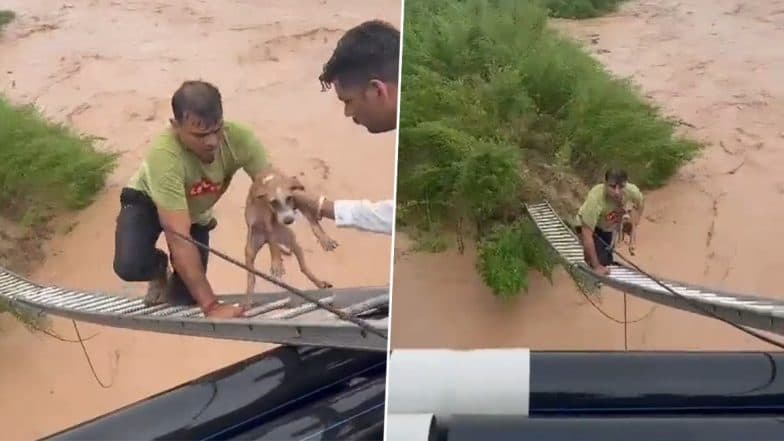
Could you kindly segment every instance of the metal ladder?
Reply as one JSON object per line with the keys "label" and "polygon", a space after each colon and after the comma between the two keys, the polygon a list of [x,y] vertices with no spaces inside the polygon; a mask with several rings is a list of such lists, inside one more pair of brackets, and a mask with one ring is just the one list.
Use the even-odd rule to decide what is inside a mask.
{"label": "metal ladder", "polygon": [[[231,319],[207,319],[196,305],[178,306],[164,304],[148,307],[143,304],[142,299],[66,289],[61,287],[40,285],[0,267],[0,298],[26,307],[32,310],[85,322],[114,327],[182,335],[294,345],[358,349],[374,351],[387,351],[387,339],[365,331],[355,324],[340,319],[330,312],[287,292],[251,295],[252,308],[246,312],[246,317]],[[389,301],[388,286],[306,292],[309,296],[364,320],[369,325],[386,335],[388,328],[388,309]],[[244,294],[219,296],[222,300],[232,303],[244,303],[247,298]]]}
{"label": "metal ladder", "polygon": [[[573,230],[563,222],[547,201],[534,204],[525,204],[528,213],[546,240],[567,265],[588,279],[596,281],[616,289],[656,303],[707,316],[705,309],[718,316],[744,326],[774,333],[784,335],[784,300],[737,294],[699,286],[657,278],[662,283],[690,301],[674,295],[649,277],[623,265],[611,265],[609,276],[601,276],[591,271],[584,259],[583,249]],[[696,308],[690,303],[696,303],[702,308]]]}

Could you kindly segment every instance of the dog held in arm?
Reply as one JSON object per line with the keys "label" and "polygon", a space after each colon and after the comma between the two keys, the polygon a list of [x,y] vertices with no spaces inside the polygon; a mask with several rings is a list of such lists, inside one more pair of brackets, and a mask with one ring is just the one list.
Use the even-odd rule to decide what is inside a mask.
{"label": "dog held in arm", "polygon": [[635,256],[636,236],[637,210],[633,203],[624,200],[623,207],[623,212],[620,223],[617,224],[613,230],[612,248],[614,248],[618,241],[628,244],[628,248],[630,255]]}
{"label": "dog held in arm", "polygon": [[[265,244],[269,246],[271,261],[271,273],[273,277],[279,278],[285,273],[282,256],[294,254],[298,262],[300,271],[320,289],[333,287],[330,283],[320,279],[313,274],[306,264],[303,251],[296,239],[294,232],[288,227],[295,222],[296,212],[301,212],[308,221],[314,234],[324,251],[332,251],[337,247],[338,243],[329,237],[318,222],[316,213],[312,213],[295,205],[293,195],[294,190],[304,190],[304,187],[295,176],[288,176],[272,168],[268,168],[254,177],[246,199],[245,216],[247,227],[247,234],[245,252],[245,265],[253,269],[257,254]],[[256,276],[248,271],[246,293],[250,304],[250,295],[254,292]]]}

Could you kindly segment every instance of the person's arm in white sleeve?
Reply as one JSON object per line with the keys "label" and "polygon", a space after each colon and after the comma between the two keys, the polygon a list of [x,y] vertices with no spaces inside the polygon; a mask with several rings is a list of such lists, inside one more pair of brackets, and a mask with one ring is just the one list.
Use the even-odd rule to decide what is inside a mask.
{"label": "person's arm in white sleeve", "polygon": [[305,207],[312,212],[316,213],[320,220],[322,216],[334,220],[338,228],[350,228],[364,231],[392,235],[395,219],[394,209],[395,205],[394,200],[373,201],[365,200],[342,200],[330,201],[322,196],[317,198],[297,190],[294,194],[296,204],[301,207]]}
{"label": "person's arm in white sleeve", "polygon": [[333,204],[333,209],[335,224],[340,228],[351,228],[371,232],[389,234],[391,235],[394,227],[394,200],[377,201],[373,202],[366,200],[336,200]]}

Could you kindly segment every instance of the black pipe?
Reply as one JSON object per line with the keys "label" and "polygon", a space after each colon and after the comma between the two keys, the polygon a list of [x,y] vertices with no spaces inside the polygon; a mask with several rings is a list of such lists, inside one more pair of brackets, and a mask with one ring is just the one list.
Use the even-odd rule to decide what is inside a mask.
{"label": "black pipe", "polygon": [[768,417],[630,417],[626,418],[598,417],[567,418],[553,417],[529,418],[522,416],[453,416],[446,427],[438,429],[438,441],[570,441],[574,440],[587,441],[629,441],[633,440],[678,441],[780,441],[784,438],[784,418]]}
{"label": "black pipe", "polygon": [[746,352],[531,352],[530,415],[572,416],[583,415],[633,415],[673,413],[698,415],[733,414],[784,415],[784,376],[778,375],[784,368],[784,353]]}
{"label": "black pipe", "polygon": [[[91,440],[212,439],[217,436],[230,437],[272,421],[280,419],[329,395],[345,391],[347,380],[362,381],[365,375],[375,379],[381,370],[385,370],[386,353],[307,347],[278,347],[272,350],[211,373],[202,377],[49,436],[49,440]],[[354,410],[361,409],[362,402]],[[376,404],[368,401],[370,407]]]}

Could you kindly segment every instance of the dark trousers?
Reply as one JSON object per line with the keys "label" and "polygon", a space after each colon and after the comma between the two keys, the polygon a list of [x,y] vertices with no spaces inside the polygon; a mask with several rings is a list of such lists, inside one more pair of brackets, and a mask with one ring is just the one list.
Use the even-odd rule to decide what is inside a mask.
{"label": "dark trousers", "polygon": [[[598,228],[595,228],[592,236],[599,261],[602,266],[606,266],[614,264],[613,250],[610,246],[612,242],[612,232],[604,231]],[[575,232],[582,242],[581,230],[582,232],[582,226],[575,226]],[[585,253],[584,258],[586,262],[590,262],[589,256]]]}
{"label": "dark trousers", "polygon": [[[168,263],[168,255],[155,245],[162,231],[156,207],[153,202],[145,193],[129,188],[123,188],[120,195],[121,208],[117,219],[115,237],[115,251],[113,267],[116,274],[124,281],[133,282],[150,281],[164,276]],[[167,303],[189,305],[196,303],[182,280],[175,270],[168,280],[167,293]],[[193,224],[190,231],[191,238],[209,247],[209,232],[217,226],[214,220],[209,226]],[[199,248],[202,264],[206,272],[209,252]]]}

